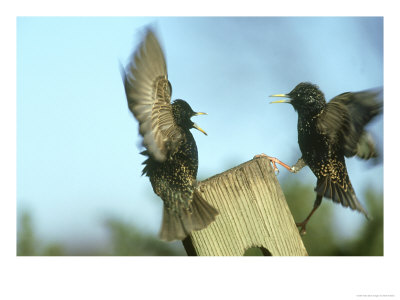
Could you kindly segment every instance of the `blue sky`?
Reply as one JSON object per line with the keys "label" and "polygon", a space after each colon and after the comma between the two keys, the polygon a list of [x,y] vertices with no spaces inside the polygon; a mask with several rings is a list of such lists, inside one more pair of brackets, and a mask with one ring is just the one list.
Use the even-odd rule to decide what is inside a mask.
{"label": "blue sky", "polygon": [[[180,98],[188,101],[194,110],[207,112],[208,116],[199,116],[194,119],[209,135],[193,131],[199,151],[199,179],[204,179],[245,161],[262,152],[279,158],[289,164],[295,163],[300,156],[297,140],[297,115],[289,105],[270,105],[268,95],[288,92],[300,81],[309,81],[318,84],[328,100],[344,91],[354,91],[383,86],[383,18],[361,18],[312,18],[262,18],[189,18],[183,17],[151,18],[128,17],[108,18],[68,18],[18,17],[17,22],[17,211],[31,210],[40,237],[46,240],[65,242],[92,239],[102,242],[106,237],[102,221],[106,216],[115,216],[157,235],[160,226],[162,202],[153,192],[149,180],[141,175],[143,157],[139,153],[140,140],[137,123],[128,110],[118,65],[120,60],[124,65],[142,37],[143,27],[150,24],[156,27],[166,55],[169,78],[173,87],[173,99]],[[355,158],[347,160],[349,174],[358,197],[363,201],[362,191],[371,184],[379,191],[383,191],[383,165],[374,166]],[[340,213],[339,230],[349,235],[356,233],[358,224],[365,221],[361,215],[335,206],[335,211]],[[368,127],[379,143],[383,143],[383,117],[379,117]],[[301,171],[300,179],[315,185],[315,178],[308,168]],[[280,180],[285,170],[281,168]]]}

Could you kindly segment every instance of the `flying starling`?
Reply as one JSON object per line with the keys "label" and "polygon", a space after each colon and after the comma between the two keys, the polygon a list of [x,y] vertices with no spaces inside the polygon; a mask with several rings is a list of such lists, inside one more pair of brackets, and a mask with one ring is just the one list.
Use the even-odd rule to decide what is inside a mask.
{"label": "flying starling", "polygon": [[349,207],[362,213],[368,218],[367,212],[356,197],[346,169],[345,157],[357,156],[365,160],[377,157],[377,152],[372,137],[364,128],[373,118],[382,112],[383,106],[381,99],[382,89],[354,92],[349,92],[340,94],[327,103],[323,94],[316,85],[309,83],[300,83],[288,94],[273,95],[270,97],[283,97],[290,98],[270,103],[290,103],[298,114],[298,141],[302,156],[292,168],[274,158],[273,162],[279,163],[290,171],[296,173],[307,164],[317,178],[317,184],[315,190],[317,194],[313,209],[304,221],[296,224],[301,230],[302,235],[306,232],[306,225],[313,214],[320,205],[323,197],[331,199],[345,207]]}
{"label": "flying starling", "polygon": [[142,144],[147,149],[140,154],[149,157],[143,162],[145,166],[141,175],[148,175],[154,191],[164,202],[162,227],[160,233],[160,238],[167,241],[184,239],[191,231],[203,229],[216,219],[217,210],[207,203],[195,190],[197,185],[198,155],[196,143],[190,131],[191,128],[195,128],[207,135],[205,131],[191,121],[191,116],[202,115],[206,113],[194,112],[187,102],[178,98],[171,104],[172,87],[168,79],[165,58],[161,47],[154,32],[148,29],[142,42],[131,58],[126,69],[121,68],[125,90],[129,108],[139,123],[139,132],[143,138]]}

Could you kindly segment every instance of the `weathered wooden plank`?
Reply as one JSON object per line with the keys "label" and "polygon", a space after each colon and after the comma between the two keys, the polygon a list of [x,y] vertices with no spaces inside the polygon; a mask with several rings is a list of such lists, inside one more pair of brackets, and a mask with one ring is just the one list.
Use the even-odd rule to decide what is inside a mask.
{"label": "weathered wooden plank", "polygon": [[269,253],[274,256],[305,256],[307,252],[304,246],[273,169],[268,159],[264,158],[256,158],[227,171],[200,182],[198,191],[212,205],[220,211],[216,221],[203,230],[194,232],[183,242],[188,255],[215,256],[242,256],[247,249],[254,247],[260,247],[265,255]]}

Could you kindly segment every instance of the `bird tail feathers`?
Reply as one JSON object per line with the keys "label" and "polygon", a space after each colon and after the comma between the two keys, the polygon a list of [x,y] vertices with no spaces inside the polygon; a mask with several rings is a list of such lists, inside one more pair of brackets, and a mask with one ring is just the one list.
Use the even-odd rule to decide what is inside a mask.
{"label": "bird tail feathers", "polygon": [[348,177],[346,179],[347,184],[347,188],[345,189],[337,182],[333,181],[328,176],[318,179],[317,186],[315,189],[318,195],[331,199],[335,202],[340,204],[345,207],[350,207],[350,209],[359,211],[364,214],[367,219],[370,219],[369,215],[357,198]]}
{"label": "bird tail feathers", "polygon": [[181,206],[177,212],[164,205],[162,227],[160,233],[160,238],[165,241],[182,240],[193,231],[200,230],[206,228],[209,224],[213,222],[218,214],[217,210],[205,201],[201,195],[195,191],[193,194],[193,199],[191,205],[191,209],[187,209]]}

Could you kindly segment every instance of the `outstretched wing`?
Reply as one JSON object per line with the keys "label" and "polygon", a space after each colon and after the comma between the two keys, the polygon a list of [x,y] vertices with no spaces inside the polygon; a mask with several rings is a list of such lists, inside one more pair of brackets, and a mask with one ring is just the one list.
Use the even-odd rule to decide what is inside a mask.
{"label": "outstretched wing", "polygon": [[143,138],[143,145],[148,149],[148,154],[156,160],[162,162],[166,160],[168,153],[174,149],[182,138],[181,132],[175,123],[172,112],[171,99],[172,88],[168,80],[165,58],[159,42],[156,36],[152,30],[148,29],[146,33],[143,41],[133,55],[126,69],[122,70],[122,74],[129,108],[135,117],[139,122],[139,131]]}
{"label": "outstretched wing", "polygon": [[356,155],[364,159],[368,159],[377,155],[374,143],[371,136],[364,129],[367,124],[376,116],[382,112],[383,104],[381,97],[382,93],[382,89],[376,89],[353,93],[349,92],[338,95],[329,102],[323,112],[318,121],[318,127],[320,131],[327,134],[331,142],[335,143],[339,142],[343,144],[344,156],[349,157]]}

